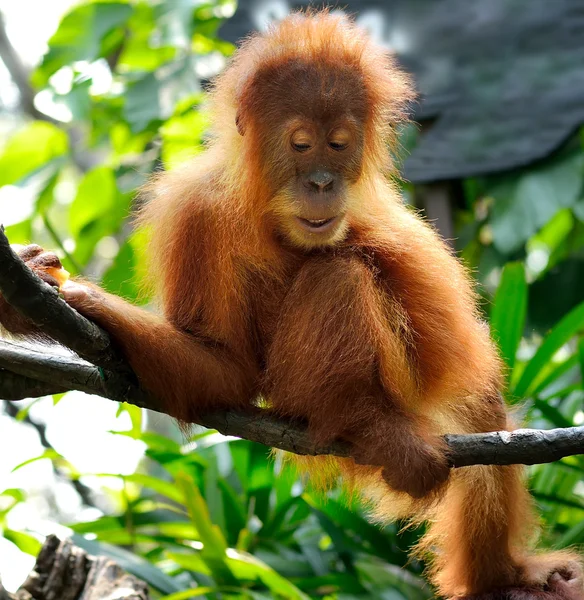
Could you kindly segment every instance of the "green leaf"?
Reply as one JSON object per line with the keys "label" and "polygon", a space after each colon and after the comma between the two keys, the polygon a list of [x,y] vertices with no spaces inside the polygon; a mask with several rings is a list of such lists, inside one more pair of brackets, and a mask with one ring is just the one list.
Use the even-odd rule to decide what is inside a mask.
{"label": "green leaf", "polygon": [[111,168],[105,167],[98,167],[86,173],[80,184],[75,198],[70,208],[69,215],[69,226],[73,235],[78,238],[91,223],[107,214],[114,207],[117,196],[117,189],[115,177]]}
{"label": "green leaf", "polygon": [[115,175],[111,168],[103,166],[94,169],[86,173],[78,188],[76,196],[69,210],[69,226],[76,243],[74,256],[82,264],[86,264],[93,254],[96,244],[102,237],[116,233],[129,210],[129,196],[122,195],[118,190]]}
{"label": "green leaf", "polygon": [[503,178],[487,193],[496,199],[490,223],[493,235],[494,246],[502,253],[510,253],[517,250],[562,208],[568,208],[576,205],[582,186],[582,170],[584,162],[584,153],[579,151],[569,153],[547,161],[538,167],[525,170],[518,175],[514,173]]}
{"label": "green leaf", "polygon": [[194,31],[194,12],[197,5],[203,3],[203,0],[174,0],[171,2],[161,2],[156,5],[154,14],[156,21],[156,26],[161,37],[162,43],[171,46],[179,47],[184,46],[190,42]]}
{"label": "green leaf", "polygon": [[301,498],[311,506],[313,510],[319,511],[325,514],[340,526],[358,536],[361,541],[363,550],[387,557],[391,562],[404,563],[408,560],[406,553],[402,552],[397,552],[389,537],[380,531],[379,527],[370,523],[366,519],[335,500],[326,498],[317,493],[304,493]]}
{"label": "green leaf", "polygon": [[356,561],[356,566],[360,581],[370,592],[391,590],[395,593],[387,598],[402,598],[405,600],[427,600],[433,597],[429,588],[425,582],[419,577],[406,570],[390,564],[377,557],[366,557]]}
{"label": "green leaf", "polygon": [[571,546],[575,544],[582,544],[584,541],[584,519],[577,524],[566,531],[564,535],[560,539],[557,544],[558,548],[565,548]]}
{"label": "green leaf", "polygon": [[32,223],[31,219],[26,219],[26,220],[16,223],[5,228],[5,232],[9,240],[14,244],[26,244],[30,242],[32,235]]}
{"label": "green leaf", "polygon": [[174,58],[177,52],[177,48],[170,45],[165,45],[159,34],[154,16],[154,7],[144,3],[139,3],[134,6],[134,12],[128,23],[129,34],[118,61],[118,65],[123,66],[124,70],[137,71],[152,71]]}
{"label": "green leaf", "polygon": [[0,510],[0,523],[4,520],[5,516],[17,505],[25,501],[26,500],[26,496],[23,490],[15,488],[9,488],[0,493],[0,498],[9,499],[7,502],[4,501],[0,503],[2,507]]}
{"label": "green leaf", "polygon": [[216,593],[222,589],[207,587],[200,587],[192,589],[182,591],[164,597],[160,600],[186,600],[190,598],[202,596],[206,594]]}
{"label": "green leaf", "polygon": [[132,14],[132,8],[129,4],[120,2],[96,2],[82,4],[73,8],[62,20],[57,30],[48,43],[49,49],[41,64],[34,73],[32,79],[35,86],[40,88],[45,86],[51,76],[62,67],[78,61],[93,61],[102,56],[106,56],[118,46],[121,40],[119,36],[107,36],[114,30],[123,26]]}
{"label": "green leaf", "polygon": [[113,262],[102,278],[102,285],[106,291],[120,296],[130,301],[135,302],[139,298],[140,292],[140,287],[135,276],[135,269],[136,259],[133,247],[130,241],[126,240],[120,249]]}
{"label": "green leaf", "polygon": [[228,563],[233,573],[239,580],[260,581],[274,594],[292,600],[309,600],[309,597],[289,581],[280,575],[266,564],[257,558],[251,555],[230,549],[229,554]]}
{"label": "green leaf", "polygon": [[16,183],[35,172],[52,161],[68,153],[68,141],[66,133],[50,123],[39,121],[33,121],[11,137],[0,156],[0,186]]}
{"label": "green leaf", "polygon": [[561,428],[564,427],[571,427],[574,425],[572,421],[564,416],[559,410],[545,401],[536,398],[534,401],[534,407],[538,409],[547,420],[555,427]]}
{"label": "green leaf", "polygon": [[169,594],[181,591],[183,586],[175,581],[161,570],[141,557],[128,551],[127,550],[92,540],[89,540],[75,533],[72,537],[73,543],[82,548],[91,555],[109,557],[119,564],[123,569],[143,580],[151,586],[163,594]]}
{"label": "green leaf", "polygon": [[15,545],[23,552],[36,557],[38,554],[42,545],[35,537],[25,533],[12,530],[13,529],[4,528],[3,533],[4,538],[10,541]]}
{"label": "green leaf", "polygon": [[64,458],[56,450],[52,449],[46,449],[43,453],[37,456],[24,461],[15,466],[12,470],[12,473],[28,465],[41,460],[46,459],[55,460]]}
{"label": "green leaf", "polygon": [[106,473],[100,473],[95,476],[102,477],[107,477],[122,478],[125,482],[134,483],[149,488],[181,505],[183,498],[181,493],[174,484],[155,477],[153,476],[139,473],[135,473],[127,475],[123,475]]}
{"label": "green leaf", "polygon": [[533,390],[533,393],[537,395],[544,394],[549,395],[550,391],[546,389],[559,378],[566,373],[578,365],[578,357],[576,353],[567,359],[561,362],[550,361],[543,369],[536,385]]}
{"label": "green leaf", "polygon": [[200,91],[200,82],[195,68],[197,57],[186,57],[164,66],[155,72],[149,73],[129,87],[125,95],[124,116],[130,126],[133,133],[141,132],[151,124],[168,119],[173,113],[177,102],[186,97]]}
{"label": "green leaf", "polygon": [[523,264],[516,262],[505,265],[495,297],[491,313],[490,323],[492,335],[497,342],[503,359],[511,372],[514,366],[517,351],[524,328],[527,308],[527,286],[525,278],[525,270]]}
{"label": "green leaf", "polygon": [[201,143],[208,124],[204,114],[199,111],[191,111],[183,115],[175,116],[167,120],[160,130],[162,137],[163,144],[162,149],[162,158],[167,168],[171,168],[184,162],[202,150]]}
{"label": "green leaf", "polygon": [[227,543],[220,529],[212,523],[208,508],[198,488],[191,477],[183,472],[177,475],[177,482],[183,495],[183,501],[187,507],[191,519],[200,536],[203,546],[201,557],[219,584],[232,585],[237,583],[230,569],[227,565],[226,558]]}
{"label": "green leaf", "polygon": [[581,337],[578,342],[578,352],[580,371],[580,378],[581,382],[584,382],[584,337]]}
{"label": "green leaf", "polygon": [[578,333],[584,331],[584,302],[575,308],[562,319],[551,331],[546,337],[536,353],[526,366],[518,382],[512,392],[516,397],[521,398],[529,395],[535,388],[539,382],[538,378],[545,367],[559,349]]}
{"label": "green leaf", "polygon": [[59,171],[51,177],[38,196],[36,203],[36,212],[41,215],[45,215],[53,203],[54,199],[54,194],[55,188],[59,179]]}
{"label": "green leaf", "polygon": [[119,416],[122,412],[126,412],[130,418],[131,424],[131,430],[124,432],[134,439],[141,439],[143,411],[140,407],[131,404],[125,403],[120,403],[117,416]]}

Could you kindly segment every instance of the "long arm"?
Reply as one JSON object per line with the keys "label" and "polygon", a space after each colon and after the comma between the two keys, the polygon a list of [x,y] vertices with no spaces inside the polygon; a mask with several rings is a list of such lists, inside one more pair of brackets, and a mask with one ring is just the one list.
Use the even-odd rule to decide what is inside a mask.
{"label": "long arm", "polygon": [[[245,304],[233,276],[228,289],[233,292],[229,297],[216,286],[222,279],[220,266],[212,261],[217,253],[208,250],[218,243],[210,229],[202,232],[201,225],[213,224],[213,218],[205,217],[193,198],[190,205],[178,204],[181,196],[154,198],[151,210],[156,212],[150,232],[156,259],[153,263],[153,276],[160,284],[164,316],[158,316],[107,293],[96,286],[82,282],[67,282],[61,289],[67,302],[90,320],[98,324],[107,332],[133,368],[142,386],[162,401],[170,414],[186,422],[194,421],[201,411],[229,407],[242,409],[251,403],[256,393],[258,370],[243,327]],[[60,263],[54,254],[44,252],[37,246],[28,246],[20,255],[34,271],[52,286],[59,284],[43,270],[48,266],[59,267]],[[33,326],[21,317],[0,296],[0,324],[16,335],[38,336]]]}
{"label": "long arm", "polygon": [[249,405],[253,397],[256,374],[253,365],[225,345],[202,339],[177,327],[166,319],[134,306],[115,296],[108,294],[97,288],[74,284],[62,289],[66,301],[82,314],[99,325],[108,332],[137,375],[141,385],[162,401],[171,415],[186,423],[196,421],[199,414],[210,409],[216,410],[227,407],[242,409]]}

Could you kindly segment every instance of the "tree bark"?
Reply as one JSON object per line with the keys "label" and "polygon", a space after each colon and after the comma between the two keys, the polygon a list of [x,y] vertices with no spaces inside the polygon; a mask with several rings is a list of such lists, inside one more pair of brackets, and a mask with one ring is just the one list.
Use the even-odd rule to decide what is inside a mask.
{"label": "tree bark", "polygon": [[[78,353],[81,359],[71,354],[50,352],[44,347],[20,346],[0,339],[0,398],[14,399],[59,393],[65,390],[78,390],[165,413],[160,401],[143,390],[129,367],[110,345],[108,334],[80,315],[63,301],[56,292],[30,271],[12,250],[0,225],[0,292],[8,302],[24,316],[32,320],[40,331]],[[445,435],[451,467],[462,467],[477,464],[536,464],[555,461],[569,455],[584,454],[584,426],[544,431],[527,429],[466,435]],[[341,440],[320,447],[311,440],[306,423],[275,418],[268,410],[250,408],[249,412],[229,411],[204,415],[198,424],[217,430],[226,435],[239,437],[297,454],[308,455],[330,454],[341,457],[351,457],[351,446]]]}
{"label": "tree bark", "polygon": [[15,594],[10,594],[0,585],[0,600],[106,600],[114,598],[118,600],[149,600],[148,587],[143,581],[127,573],[118,565],[109,558],[91,556],[68,540],[61,541],[55,535],[49,535],[40,551],[34,568],[25,581]]}

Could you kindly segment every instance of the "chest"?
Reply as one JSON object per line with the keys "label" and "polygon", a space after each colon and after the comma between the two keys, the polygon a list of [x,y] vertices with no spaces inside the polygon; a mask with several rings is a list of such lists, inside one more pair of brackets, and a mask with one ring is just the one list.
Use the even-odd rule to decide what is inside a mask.
{"label": "chest", "polygon": [[279,324],[283,306],[297,270],[293,265],[283,272],[276,274],[269,274],[257,272],[250,273],[247,278],[246,287],[248,306],[248,336],[257,361],[262,370],[266,364],[266,356],[269,350],[271,343]]}

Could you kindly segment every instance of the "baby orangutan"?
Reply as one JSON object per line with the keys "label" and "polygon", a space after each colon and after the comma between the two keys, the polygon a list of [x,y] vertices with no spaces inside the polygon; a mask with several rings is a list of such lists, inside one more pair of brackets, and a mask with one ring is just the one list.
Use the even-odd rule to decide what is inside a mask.
{"label": "baby orangutan", "polygon": [[[61,290],[70,305],[105,329],[133,367],[143,387],[165,402],[169,414],[190,423],[205,411],[253,407],[261,397],[274,414],[305,420],[319,444],[340,438],[352,444],[354,459],[337,459],[337,468],[375,504],[378,519],[405,517],[431,522],[418,552],[433,555],[430,578],[442,596],[478,600],[584,600],[579,557],[566,552],[539,554],[530,549],[535,520],[520,466],[478,466],[450,471],[441,434],[495,431],[510,427],[500,396],[501,365],[488,331],[477,314],[475,293],[467,273],[436,233],[404,205],[389,176],[396,125],[403,121],[413,93],[409,81],[383,49],[375,46],[351,20],[324,12],[292,15],[274,28],[245,42],[211,93],[214,136],[205,153],[175,171],[161,174],[147,188],[151,198],[138,218],[151,234],[151,271],[155,276],[164,316],[155,316],[93,287],[69,281]],[[317,457],[308,464],[314,478],[329,477]],[[0,320],[10,329],[10,310],[5,306]],[[38,271],[29,248],[22,255]]]}

